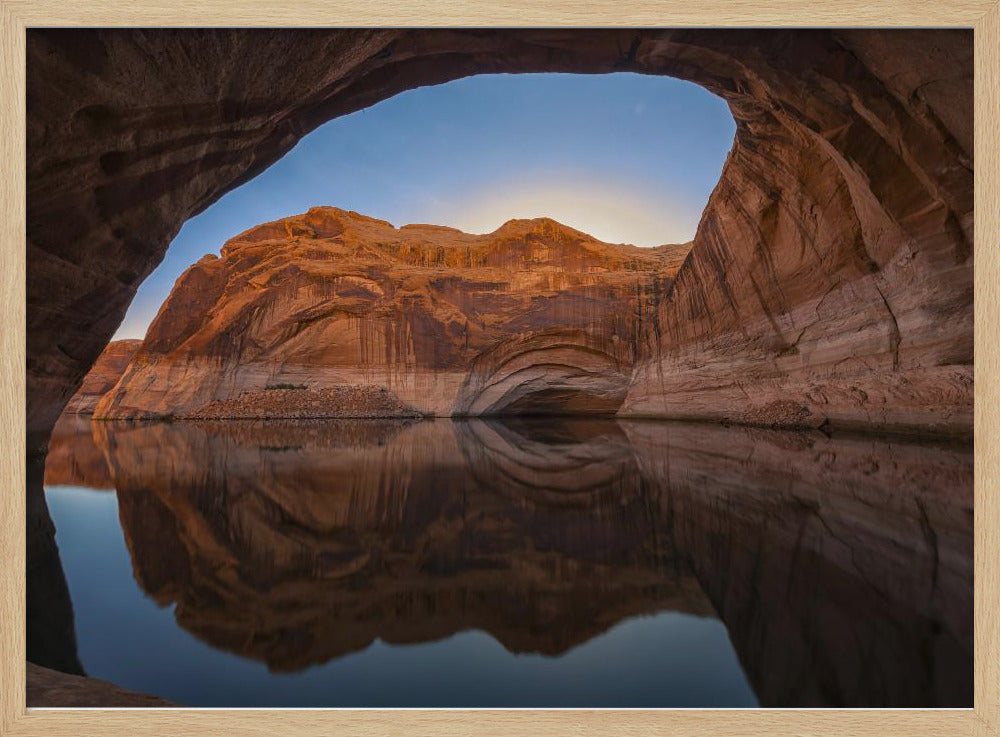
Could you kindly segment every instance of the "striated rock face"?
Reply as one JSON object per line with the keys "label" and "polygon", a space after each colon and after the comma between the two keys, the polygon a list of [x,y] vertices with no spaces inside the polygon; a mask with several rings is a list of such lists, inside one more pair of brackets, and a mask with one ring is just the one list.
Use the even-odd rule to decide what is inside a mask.
{"label": "striated rock face", "polygon": [[70,400],[64,411],[65,414],[92,414],[99,399],[116,385],[132,358],[143,341],[130,339],[110,342],[84,378],[80,387]]}
{"label": "striated rock face", "polygon": [[595,336],[583,331],[562,328],[542,331],[504,341],[478,356],[459,393],[454,413],[458,415],[520,414],[614,414],[620,407],[626,395],[631,374],[631,362],[615,356],[614,343],[610,346],[604,336]]}
{"label": "striated rock face", "polygon": [[175,417],[339,417],[547,410],[614,413],[624,400],[646,314],[653,312],[653,298],[667,288],[689,250],[686,244],[649,249],[608,244],[548,219],[512,221],[482,237],[439,226],[411,225],[397,229],[385,222],[334,208],[314,208],[307,213],[258,226],[226,242],[220,257],[206,256],[179,279],[120,381],[94,411],[99,418]]}
{"label": "striated rock face", "polygon": [[[972,421],[973,34],[967,30],[702,30],[698,29],[518,30],[30,30],[27,35],[27,367],[29,444],[41,441],[116,328],[140,280],[152,270],[183,221],[273,162],[318,124],[410,88],[484,72],[635,72],[672,75],[698,83],[727,100],[737,125],[736,142],[697,233],[691,259],[658,307],[624,409],[633,414],[748,420],[771,416],[802,422],[967,431]],[[779,412],[771,406],[776,399],[795,403]]]}

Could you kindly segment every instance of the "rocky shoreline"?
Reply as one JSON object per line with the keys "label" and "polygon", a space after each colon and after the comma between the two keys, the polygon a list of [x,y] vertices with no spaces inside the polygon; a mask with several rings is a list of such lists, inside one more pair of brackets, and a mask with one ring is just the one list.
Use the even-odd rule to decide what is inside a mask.
{"label": "rocky shoreline", "polygon": [[395,395],[383,387],[345,385],[312,389],[305,385],[279,384],[257,391],[244,391],[234,398],[213,401],[195,410],[167,416],[163,419],[203,420],[244,419],[372,419],[394,418],[413,419],[421,418],[425,415],[403,402]]}
{"label": "rocky shoreline", "polygon": [[26,703],[29,708],[90,708],[94,707],[109,708],[159,708],[178,706],[165,699],[152,695],[128,690],[106,681],[86,676],[67,674],[28,662],[26,666]]}

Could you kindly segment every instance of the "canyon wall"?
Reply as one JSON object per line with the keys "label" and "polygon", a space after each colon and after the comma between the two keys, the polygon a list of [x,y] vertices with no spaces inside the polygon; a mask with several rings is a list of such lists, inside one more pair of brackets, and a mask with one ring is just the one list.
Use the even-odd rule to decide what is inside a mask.
{"label": "canyon wall", "polygon": [[64,414],[70,415],[77,414],[87,415],[92,414],[99,400],[117,384],[129,363],[141,345],[142,341],[129,339],[110,342],[102,352],[84,378],[79,388],[64,408]]}
{"label": "canyon wall", "polygon": [[[326,207],[256,227],[227,241],[219,256],[206,256],[181,276],[117,385],[98,404],[94,416],[103,419],[150,417],[364,417],[499,411],[529,393],[539,409],[614,413],[624,400],[644,321],[657,295],[667,288],[690,249],[686,244],[648,249],[605,243],[548,219],[510,221],[492,233],[480,236],[431,225],[394,226],[356,213]],[[503,383],[495,376],[483,383],[470,367],[480,356],[503,349]]]}
{"label": "canyon wall", "polygon": [[973,242],[972,33],[966,30],[430,30],[30,30],[27,35],[27,383],[29,447],[38,447],[121,320],[138,283],[151,271],[184,221],[269,165],[320,123],[411,88],[479,73],[548,71],[596,73],[625,71],[676,76],[702,85],[727,100],[738,127],[734,147],[699,227],[690,261],[660,302],[624,407],[627,413],[803,424],[838,423],[967,433],[972,421],[972,246]]}
{"label": "canyon wall", "polygon": [[[764,49],[750,57],[761,61],[760,76],[747,82],[758,100],[729,99],[740,128],[724,172],[700,223],[691,258],[660,306],[659,319],[648,334],[646,358],[638,368],[622,413],[769,424],[837,425],[971,434],[973,406],[973,205],[971,121],[971,47],[948,46],[951,35],[913,37],[847,32],[837,35],[844,52],[832,55],[807,34],[793,37],[779,60]],[[963,77],[945,84],[942,73]]]}

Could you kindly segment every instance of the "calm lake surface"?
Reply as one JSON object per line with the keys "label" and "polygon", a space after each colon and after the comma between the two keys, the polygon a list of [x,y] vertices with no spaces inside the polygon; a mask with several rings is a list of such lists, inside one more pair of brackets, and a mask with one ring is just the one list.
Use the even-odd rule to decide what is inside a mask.
{"label": "calm lake surface", "polygon": [[517,707],[972,706],[973,463],[971,446],[676,423],[602,420],[268,422],[116,424],[69,418],[56,427],[43,482],[68,587],[77,658],[88,675],[190,706],[386,706]]}

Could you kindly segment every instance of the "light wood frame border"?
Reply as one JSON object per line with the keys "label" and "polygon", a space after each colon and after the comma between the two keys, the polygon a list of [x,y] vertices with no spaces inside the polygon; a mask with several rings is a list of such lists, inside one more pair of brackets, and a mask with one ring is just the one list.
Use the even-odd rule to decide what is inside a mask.
{"label": "light wood frame border", "polygon": [[[347,735],[404,734],[437,737],[452,735],[577,735],[598,733],[689,736],[709,733],[739,735],[963,735],[1000,737],[1000,417],[1000,348],[1000,201],[1000,0],[538,0],[514,0],[499,8],[477,0],[291,0],[280,4],[263,0],[118,0],[0,0],[0,439],[0,735],[150,735],[261,735]],[[312,26],[357,26],[888,26],[973,27],[975,35],[975,444],[975,709],[943,710],[277,710],[91,709],[25,710],[25,27],[73,26]]]}

